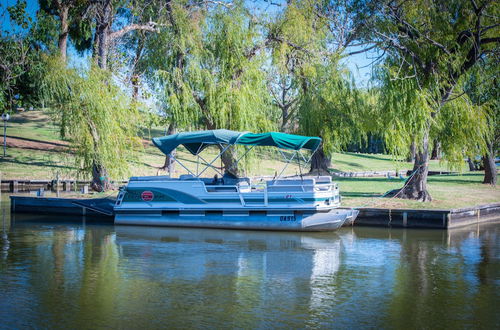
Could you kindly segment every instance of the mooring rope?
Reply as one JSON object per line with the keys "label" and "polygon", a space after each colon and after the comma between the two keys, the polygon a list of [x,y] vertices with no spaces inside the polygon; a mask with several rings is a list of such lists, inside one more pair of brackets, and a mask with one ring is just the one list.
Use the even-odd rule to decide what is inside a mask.
{"label": "mooring rope", "polygon": [[[388,199],[389,200],[396,198],[406,187],[411,181],[414,175],[418,172],[420,172],[423,165],[419,165],[410,175],[407,179],[406,177],[405,183],[401,189],[393,196]],[[380,198],[385,198],[388,194],[392,192],[394,189],[388,191],[381,196],[380,196],[364,205],[353,207],[351,208],[356,209],[365,208],[369,206],[373,206],[378,203],[382,199]]]}

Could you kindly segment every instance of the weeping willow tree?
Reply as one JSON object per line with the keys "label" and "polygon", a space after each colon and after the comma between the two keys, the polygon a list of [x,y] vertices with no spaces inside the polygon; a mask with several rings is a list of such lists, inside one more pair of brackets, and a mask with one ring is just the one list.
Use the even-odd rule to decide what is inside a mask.
{"label": "weeping willow tree", "polygon": [[[177,128],[186,130],[193,129],[217,129],[221,128],[245,131],[261,131],[274,128],[269,114],[272,110],[266,87],[266,77],[262,69],[264,57],[261,53],[260,43],[262,39],[257,26],[252,21],[241,3],[235,3],[228,7],[221,6],[205,8],[193,8],[182,2],[170,2],[169,16],[169,25],[150,41],[156,45],[149,55],[148,64],[157,77],[157,85],[162,86],[162,101],[166,115]],[[222,160],[226,168],[233,167],[236,149],[223,154]],[[235,175],[239,170],[233,169]],[[158,58],[162,59],[162,63],[158,62]]]}
{"label": "weeping willow tree", "polygon": [[482,160],[485,173],[483,183],[486,184],[496,185],[497,181],[497,171],[495,163],[495,158],[498,154],[500,150],[500,84],[499,80],[500,74],[500,68],[497,62],[498,56],[498,54],[492,54],[479,63],[479,65],[473,69],[467,80],[464,90],[475,105],[480,106],[489,110],[489,122],[490,132],[486,142],[486,151],[482,156]]}
{"label": "weeping willow tree", "polygon": [[377,75],[382,83],[380,92],[379,115],[379,125],[384,128],[381,131],[386,142],[386,147],[391,154],[403,157],[409,154],[411,144],[418,141],[412,176],[403,188],[395,192],[397,197],[417,199],[424,201],[430,201],[431,197],[427,191],[426,186],[429,156],[429,141],[440,140],[444,160],[449,162],[451,168],[460,169],[465,157],[471,157],[484,152],[486,139],[491,133],[491,127],[489,123],[489,111],[488,107],[476,105],[464,91],[466,76],[462,77],[455,86],[457,96],[441,104],[437,103],[441,96],[440,90],[424,89],[419,86],[417,81],[412,79],[397,79],[399,66],[385,67]]}
{"label": "weeping willow tree", "polygon": [[328,65],[318,65],[307,69],[308,75],[304,82],[307,86],[307,93],[305,93],[299,109],[299,125],[301,133],[305,135],[313,135],[323,137],[322,148],[317,151],[312,158],[311,171],[328,174],[328,169],[332,154],[342,150],[348,145],[356,141],[360,142],[366,138],[366,130],[365,121],[369,114],[363,113],[367,101],[354,86],[353,82],[349,77],[349,73],[343,69],[334,61]]}
{"label": "weeping willow tree", "polygon": [[75,69],[67,68],[60,58],[49,58],[47,62],[47,67],[41,82],[41,90],[45,103],[52,111],[60,127],[60,133],[63,138],[70,141],[75,154],[75,162],[80,174],[85,177],[92,177],[92,188],[97,191],[103,191],[110,187],[109,177],[122,177],[128,174],[128,162],[132,157],[132,151],[140,145],[137,135],[138,112],[129,99],[113,81],[110,73],[93,65],[88,72],[79,72]]}
{"label": "weeping willow tree", "polygon": [[397,194],[398,197],[427,201],[432,200],[427,188],[427,181],[429,157],[429,142],[436,138],[441,142],[444,155],[447,159],[457,162],[466,154],[483,147],[488,128],[483,107],[476,106],[463,92],[464,82],[471,69],[486,56],[496,50],[500,44],[498,18],[500,7],[497,2],[491,0],[475,1],[462,0],[438,1],[382,1],[382,14],[373,16],[371,34],[371,38],[385,53],[384,74],[379,74],[384,100],[383,114],[388,116],[384,122],[388,127],[386,134],[386,143],[392,151],[404,150],[403,142],[409,146],[414,141],[417,148],[412,177]]}
{"label": "weeping willow tree", "polygon": [[367,8],[355,1],[334,2],[315,0],[298,0],[288,2],[287,8],[271,26],[269,35],[273,51],[274,78],[270,87],[275,102],[282,112],[282,127],[306,135],[319,136],[323,137],[323,143],[312,159],[310,172],[329,174],[330,160],[333,153],[342,150],[349,144],[366,137],[365,117],[365,99],[355,87],[348,71],[340,63],[340,59],[348,55],[345,50],[357,36],[362,14]]}

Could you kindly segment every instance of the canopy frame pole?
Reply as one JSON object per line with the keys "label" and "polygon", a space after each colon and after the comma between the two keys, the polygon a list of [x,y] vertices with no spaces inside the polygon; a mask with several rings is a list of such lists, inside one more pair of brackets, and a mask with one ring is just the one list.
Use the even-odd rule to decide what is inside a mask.
{"label": "canopy frame pole", "polygon": [[175,161],[186,170],[192,175],[195,177],[197,176],[185,166],[170,153],[169,152],[169,157]]}
{"label": "canopy frame pole", "polygon": [[[210,163],[202,157],[203,156],[198,155],[199,159],[203,160],[203,165],[207,166],[206,167],[205,169],[212,168],[216,172],[222,176],[222,172],[220,172],[216,166],[210,165],[212,163]],[[196,176],[198,177],[202,174],[200,173]],[[214,160],[215,162],[215,159]],[[213,164],[213,161],[212,162]],[[197,172],[198,174],[198,171]]]}
{"label": "canopy frame pole", "polygon": [[298,152],[300,155],[305,164],[309,163],[308,162],[308,160],[306,160],[306,159],[302,153],[300,148],[298,151]]}
{"label": "canopy frame pole", "polygon": [[198,176],[199,170],[199,163],[200,157],[198,153],[197,155],[196,169],[196,173],[197,175],[195,176]]}
{"label": "canopy frame pole", "polygon": [[285,156],[285,159],[287,159],[287,162],[285,166],[280,173],[276,178],[275,180],[278,180],[284,172],[288,166],[295,157],[297,152],[295,151],[291,158],[289,159],[288,160]]}
{"label": "canopy frame pole", "polygon": [[307,163],[309,163],[312,159],[312,158],[317,151],[318,151],[322,144],[322,140],[319,145],[317,147],[311,154],[311,155],[308,160]]}
{"label": "canopy frame pole", "polygon": [[251,145],[250,147],[246,146],[244,146],[246,150],[244,154],[237,159],[227,170],[229,170],[233,168],[234,166],[238,165],[240,160],[244,157],[253,149],[255,145]]}
{"label": "canopy frame pole", "polygon": [[[197,177],[201,176],[206,170],[210,167],[215,169],[216,168],[211,165],[230,147],[232,145],[228,144],[207,166],[199,173]],[[222,145],[220,144],[219,144],[220,146]]]}
{"label": "canopy frame pole", "polygon": [[[299,157],[297,157],[298,162],[299,172],[301,180],[303,180],[303,177],[301,165],[301,158]],[[302,154],[299,149],[298,151],[295,152],[297,153],[303,158]]]}

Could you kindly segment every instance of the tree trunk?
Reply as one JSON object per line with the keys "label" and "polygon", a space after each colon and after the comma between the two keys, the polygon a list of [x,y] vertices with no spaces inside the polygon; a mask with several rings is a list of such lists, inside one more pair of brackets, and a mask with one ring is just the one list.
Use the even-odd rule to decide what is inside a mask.
{"label": "tree trunk", "polygon": [[495,161],[495,155],[493,151],[492,144],[488,144],[488,154],[484,155],[482,159],[484,166],[485,174],[483,182],[485,184],[496,185],[497,179],[497,171]]}
{"label": "tree trunk", "polygon": [[400,198],[417,200],[422,201],[431,201],[432,198],[427,189],[428,164],[429,160],[429,142],[428,131],[424,136],[422,143],[422,150],[416,152],[413,170],[412,174],[405,186],[398,191],[395,196]]}
{"label": "tree trunk", "polygon": [[221,159],[224,166],[225,171],[230,173],[238,177],[242,174],[241,170],[236,162],[237,160],[237,153],[235,148],[234,147],[230,147],[222,154]]}
{"label": "tree trunk", "polygon": [[407,158],[407,162],[413,162],[415,161],[416,151],[416,146],[415,141],[413,141],[410,146],[410,151]]}
{"label": "tree trunk", "polygon": [[102,166],[94,162],[93,166],[92,167],[92,174],[93,178],[92,179],[91,188],[95,191],[100,192],[108,190],[112,188],[111,184],[110,184],[106,169]]}
{"label": "tree trunk", "polygon": [[102,69],[107,69],[107,61],[109,44],[109,40],[110,27],[113,19],[112,15],[112,11],[111,0],[105,1],[100,9],[100,12],[98,16],[96,30],[96,37],[98,38],[97,49],[97,53],[96,53],[98,66]]}
{"label": "tree trunk", "polygon": [[67,51],[68,29],[68,17],[69,7],[62,7],[59,14],[61,22],[61,30],[59,36],[58,42],[58,46],[60,53],[61,57],[65,63],[66,61]]}
{"label": "tree trunk", "polygon": [[319,175],[330,175],[329,168],[331,165],[331,161],[326,155],[323,148],[323,144],[321,144],[321,145],[312,157],[311,162],[310,174]]}
{"label": "tree trunk", "polygon": [[433,147],[431,157],[432,160],[438,160],[442,157],[440,157],[441,151],[441,143],[436,140],[434,140],[433,143]]}
{"label": "tree trunk", "polygon": [[474,163],[470,157],[468,157],[467,161],[469,166],[469,170],[472,171],[476,171],[477,169]]}
{"label": "tree trunk", "polygon": [[[165,158],[165,161],[163,167],[159,169],[168,171],[170,177],[173,177],[175,170],[175,162],[172,158],[167,155]],[[169,124],[167,131],[167,135],[177,134],[176,133],[176,127],[174,123],[173,122]],[[176,152],[175,148],[171,153],[171,154],[174,158],[176,154]]]}
{"label": "tree trunk", "polygon": [[287,132],[288,117],[289,115],[288,111],[288,107],[287,106],[283,106],[281,110],[282,110],[282,120],[281,127],[280,131],[283,132]]}

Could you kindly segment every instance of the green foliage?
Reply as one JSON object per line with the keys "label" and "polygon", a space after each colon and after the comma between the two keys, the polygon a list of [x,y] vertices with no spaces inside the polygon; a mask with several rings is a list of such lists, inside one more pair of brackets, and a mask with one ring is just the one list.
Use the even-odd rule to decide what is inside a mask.
{"label": "green foliage", "polygon": [[500,84],[499,80],[500,74],[500,67],[498,64],[497,59],[492,53],[492,56],[487,57],[476,66],[466,80],[464,87],[464,91],[466,92],[474,106],[480,106],[488,111],[488,126],[490,130],[487,138],[489,143],[491,143],[493,147],[493,151],[498,153],[500,148]]}
{"label": "green foliage", "polygon": [[322,137],[325,151],[328,156],[343,149],[349,144],[361,140],[366,137],[366,131],[363,126],[367,115],[362,113],[365,108],[365,102],[346,72],[340,69],[338,63],[334,60],[328,65],[318,65],[306,68],[309,75],[306,79],[307,90],[300,105],[299,114],[299,129],[302,134]]}
{"label": "green foliage", "polygon": [[27,29],[30,25],[32,21],[31,17],[30,17],[26,11],[27,4],[26,0],[18,0],[15,5],[7,7],[9,14],[11,20],[24,29]]}
{"label": "green foliage", "polygon": [[377,41],[386,54],[384,64],[378,71],[375,78],[380,84],[380,127],[385,136],[386,144],[391,153],[399,155],[407,155],[411,143],[415,141],[419,152],[428,147],[428,142],[440,141],[444,159],[455,165],[462,163],[465,156],[474,156],[484,151],[486,138],[491,134],[488,105],[475,102],[464,91],[470,73],[484,57],[498,47],[498,41],[493,37],[498,36],[498,25],[494,18],[499,12],[498,2],[486,0],[477,3],[473,1],[455,0],[445,2],[421,0],[409,2],[403,1],[391,1],[383,2],[383,15],[374,16],[371,34],[372,39]]}
{"label": "green foliage", "polygon": [[82,73],[68,68],[57,58],[49,58],[47,62],[47,69],[43,78],[41,86],[43,97],[60,126],[62,136],[71,141],[76,157],[76,167],[84,177],[92,173],[93,164],[98,164],[106,168],[110,177],[122,177],[127,173],[128,165],[133,149],[139,146],[137,135],[138,112],[130,102],[130,98],[126,96],[114,82],[111,74],[92,65],[89,72]]}
{"label": "green foliage", "polygon": [[376,78],[382,83],[378,91],[379,95],[378,113],[375,119],[386,143],[386,147],[391,154],[405,157],[409,152],[410,145],[414,141],[421,141],[427,128],[427,122],[431,117],[432,109],[426,101],[428,96],[418,88],[416,81],[411,79],[396,79],[393,77],[394,73],[394,68],[387,65],[376,72]]}
{"label": "green foliage", "polygon": [[159,33],[158,40],[164,41],[152,56],[166,60],[163,65],[150,61],[153,67],[161,67],[159,74],[161,85],[164,89],[166,115],[174,121],[179,128],[194,128],[203,127],[211,129],[220,128],[260,131],[273,128],[272,122],[268,121],[270,105],[265,76],[262,70],[263,58],[258,55],[249,55],[250,50],[254,47],[258,37],[258,30],[249,22],[249,18],[238,4],[229,9],[216,9],[207,12],[200,10],[192,13],[179,4],[174,7],[175,25]]}
{"label": "green foliage", "polygon": [[[420,89],[415,79],[397,79],[396,67],[386,67],[379,71],[377,76],[381,83],[379,110],[379,123],[389,152],[395,155],[404,156],[408,154],[410,145],[414,141],[422,141],[425,135],[429,133],[429,141],[435,140],[440,141],[443,154],[443,160],[449,161],[451,168],[460,168],[465,156],[473,157],[483,151],[485,146],[485,139],[490,133],[490,127],[488,121],[488,107],[474,105],[466,94],[450,100],[444,104],[436,111],[433,94],[426,89]],[[456,89],[461,89],[463,84],[459,84]],[[417,148],[421,148],[422,144],[417,144]]]}
{"label": "green foliage", "polygon": [[274,38],[272,58],[275,69],[271,74],[277,73],[277,79],[271,80],[271,88],[277,104],[281,106],[288,101],[289,111],[297,111],[298,127],[296,131],[302,134],[323,137],[323,149],[328,157],[350,144],[364,139],[368,128],[366,118],[368,110],[369,95],[357,90],[347,70],[341,66],[339,62],[343,49],[333,44],[344,42],[335,34],[339,31],[332,29],[332,21],[328,17],[330,10],[337,10],[337,4],[328,4],[321,1],[294,1],[289,4],[284,12],[270,28],[269,34]]}
{"label": "green foliage", "polygon": [[30,38],[25,37],[8,35],[9,36],[0,36],[0,112],[10,111],[17,107],[28,107],[33,105],[37,105],[37,97],[38,93],[36,77],[42,66],[39,57],[41,52],[36,50],[30,42]]}

